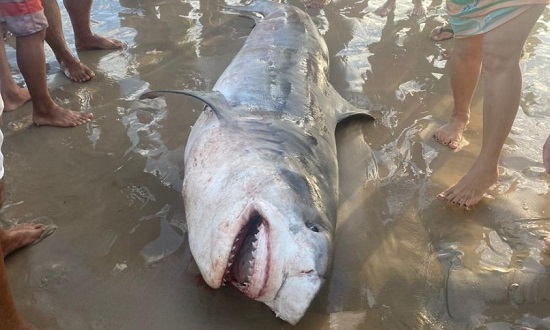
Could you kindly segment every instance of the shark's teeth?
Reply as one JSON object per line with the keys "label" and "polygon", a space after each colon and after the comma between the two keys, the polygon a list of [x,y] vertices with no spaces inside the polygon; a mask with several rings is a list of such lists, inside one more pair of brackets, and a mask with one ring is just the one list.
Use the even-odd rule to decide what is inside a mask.
{"label": "shark's teeth", "polygon": [[248,222],[240,231],[235,238],[233,245],[230,250],[226,268],[223,278],[224,281],[228,281],[232,283],[242,290],[246,290],[250,284],[254,269],[256,259],[257,251],[259,245],[258,238],[264,226],[262,217],[257,214],[252,216]]}

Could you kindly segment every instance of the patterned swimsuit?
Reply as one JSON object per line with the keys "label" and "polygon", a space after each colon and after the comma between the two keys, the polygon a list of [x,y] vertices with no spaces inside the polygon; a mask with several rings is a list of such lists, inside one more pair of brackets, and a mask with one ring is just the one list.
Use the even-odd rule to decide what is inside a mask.
{"label": "patterned swimsuit", "polygon": [[532,5],[550,3],[550,0],[447,0],[447,9],[450,17],[449,20],[453,29],[455,38],[462,38],[486,33],[518,16],[531,8]]}

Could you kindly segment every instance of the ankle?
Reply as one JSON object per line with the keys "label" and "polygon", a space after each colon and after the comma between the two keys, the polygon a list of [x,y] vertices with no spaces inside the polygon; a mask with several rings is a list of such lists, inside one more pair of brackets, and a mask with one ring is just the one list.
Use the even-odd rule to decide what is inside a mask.
{"label": "ankle", "polygon": [[90,30],[86,30],[84,31],[78,31],[78,34],[76,30],[75,33],[75,37],[74,35],[75,40],[75,44],[78,43],[84,43],[96,37],[96,35]]}
{"label": "ankle", "polygon": [[450,119],[450,122],[461,125],[461,126],[466,127],[469,122],[470,115],[468,110],[467,112],[461,111],[457,111],[453,109]]}
{"label": "ankle", "polygon": [[50,97],[44,99],[46,100],[42,102],[34,102],[34,99],[33,102],[33,114],[41,115],[42,116],[46,116],[59,107]]}
{"label": "ankle", "polygon": [[490,180],[494,180],[498,179],[499,174],[498,173],[498,158],[496,162],[493,159],[481,157],[480,155],[470,170],[470,172],[474,172],[479,174],[483,177]]}
{"label": "ankle", "polygon": [[66,65],[67,63],[68,62],[76,60],[75,56],[70,52],[70,51],[66,50],[56,55],[56,59],[59,64],[62,65]]}
{"label": "ankle", "polygon": [[18,85],[12,80],[13,81],[7,82],[2,82],[2,89],[1,94],[4,99],[16,96],[20,93],[22,88]]}

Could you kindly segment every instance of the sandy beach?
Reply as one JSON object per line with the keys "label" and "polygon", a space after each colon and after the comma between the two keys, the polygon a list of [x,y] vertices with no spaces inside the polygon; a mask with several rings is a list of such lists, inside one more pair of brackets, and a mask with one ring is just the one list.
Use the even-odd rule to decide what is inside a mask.
{"label": "sandy beach", "polygon": [[[547,7],[527,41],[521,65],[524,75],[520,109],[501,156],[500,179],[476,207],[468,211],[445,205],[435,196],[464,175],[480,150],[482,135],[482,81],[474,97],[471,122],[465,134],[466,143],[454,152],[433,140],[432,132],[445,122],[453,102],[443,49],[452,49],[452,41],[432,42],[429,32],[444,21],[445,9],[441,2],[425,2],[427,16],[411,16],[412,2],[400,1],[394,13],[382,18],[373,13],[384,1],[337,1],[321,9],[307,9],[330,47],[330,82],[351,103],[380,113],[376,122],[347,121],[337,129],[340,170],[340,205],[331,275],[302,321],[293,327],[278,318],[263,304],[244,297],[236,288],[210,289],[202,280],[189,248],[181,190],[183,174],[183,156],[188,134],[203,105],[192,98],[174,95],[139,101],[139,94],[151,89],[209,90],[245,41],[254,21],[222,11],[223,1],[149,0],[94,0],[92,12],[93,32],[124,41],[129,46],[125,50],[77,52],[79,59],[95,71],[97,77],[88,83],[73,83],[62,74],[51,50],[47,48],[48,80],[52,97],[66,108],[94,113],[93,122],[73,129],[32,126],[30,104],[3,116],[6,201],[0,215],[0,226],[38,220],[59,226],[54,234],[37,245],[18,251],[6,259],[10,284],[20,313],[40,329],[513,329],[550,329],[550,254],[544,252],[543,238],[550,234],[550,176],[544,171],[541,151],[550,131],[550,11]],[[11,37],[6,46],[15,79],[22,84]],[[66,40],[75,53],[73,31],[61,2]],[[284,1],[303,7],[298,0]]]}

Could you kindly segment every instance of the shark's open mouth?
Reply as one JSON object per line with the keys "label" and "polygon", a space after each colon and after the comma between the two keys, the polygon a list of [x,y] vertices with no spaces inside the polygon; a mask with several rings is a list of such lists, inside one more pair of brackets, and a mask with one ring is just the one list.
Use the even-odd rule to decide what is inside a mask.
{"label": "shark's open mouth", "polygon": [[269,270],[269,258],[270,248],[268,231],[270,226],[256,210],[250,214],[248,222],[244,225],[234,241],[222,282],[230,282],[249,297],[254,299],[260,297],[267,282]]}

